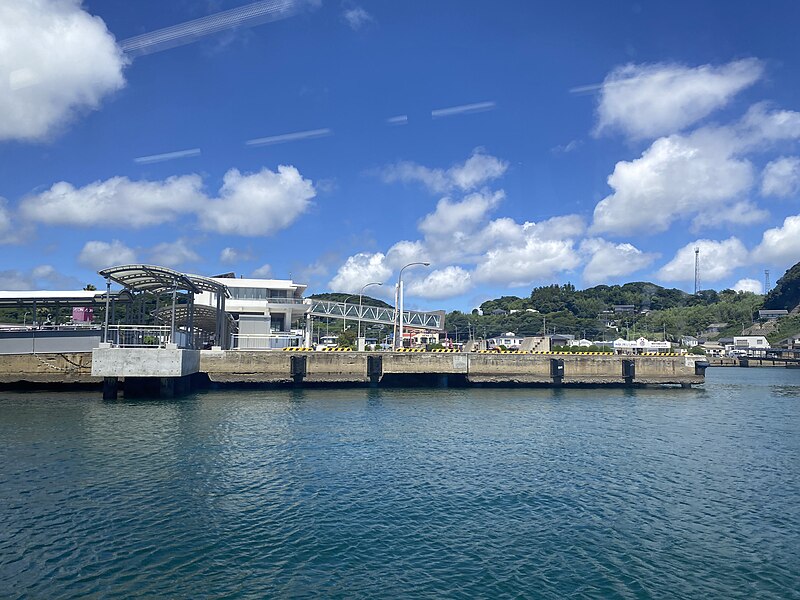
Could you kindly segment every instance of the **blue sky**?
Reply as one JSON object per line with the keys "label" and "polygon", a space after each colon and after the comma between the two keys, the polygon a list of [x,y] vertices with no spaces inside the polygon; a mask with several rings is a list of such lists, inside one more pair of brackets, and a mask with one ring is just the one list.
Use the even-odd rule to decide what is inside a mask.
{"label": "blue sky", "polygon": [[[150,262],[208,275],[232,270],[239,274],[295,278],[316,291],[357,292],[365,282],[385,281],[379,292],[389,297],[400,266],[427,260],[432,266],[405,271],[407,304],[421,308],[469,309],[498,295],[527,295],[533,286],[568,281],[580,287],[645,279],[692,291],[695,247],[700,247],[701,288],[762,290],[765,268],[775,280],[800,258],[800,67],[795,28],[800,12],[798,2],[431,2],[271,0],[246,1],[0,0],[0,129],[0,289],[70,288],[98,282],[97,268],[128,262]],[[177,45],[155,44],[161,29],[178,25]],[[241,9],[248,6],[262,17],[246,19]]]}

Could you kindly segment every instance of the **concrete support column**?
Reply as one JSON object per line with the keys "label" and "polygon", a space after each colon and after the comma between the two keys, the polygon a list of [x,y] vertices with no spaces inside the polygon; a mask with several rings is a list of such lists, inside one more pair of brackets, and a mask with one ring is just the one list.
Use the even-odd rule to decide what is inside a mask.
{"label": "concrete support column", "polygon": [[116,400],[118,396],[118,379],[115,377],[105,377],[103,381],[103,400]]}
{"label": "concrete support column", "polygon": [[159,379],[159,397],[164,398],[173,398],[175,395],[175,378],[171,377],[163,377]]}

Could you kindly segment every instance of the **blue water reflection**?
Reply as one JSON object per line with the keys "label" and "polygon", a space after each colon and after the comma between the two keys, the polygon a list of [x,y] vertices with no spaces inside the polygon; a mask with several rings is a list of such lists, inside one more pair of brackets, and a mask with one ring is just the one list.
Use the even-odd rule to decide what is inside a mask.
{"label": "blue water reflection", "polygon": [[722,598],[793,598],[800,587],[800,370],[711,369],[704,389],[565,390],[529,389],[213,391],[177,400],[103,402],[93,394],[0,394],[0,597],[341,597]]}

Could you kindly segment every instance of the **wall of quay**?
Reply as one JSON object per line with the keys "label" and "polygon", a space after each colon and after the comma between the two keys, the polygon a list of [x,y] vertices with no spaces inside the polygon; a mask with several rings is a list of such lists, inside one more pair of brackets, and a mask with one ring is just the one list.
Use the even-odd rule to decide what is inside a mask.
{"label": "wall of quay", "polygon": [[[504,354],[456,353],[402,353],[226,351],[201,351],[198,370],[214,383],[269,384],[318,384],[341,385],[379,384],[385,380],[398,384],[431,381],[431,377],[446,381],[480,385],[551,384],[573,385],[648,384],[699,384],[704,382],[704,368],[695,366],[695,359],[682,356],[647,356]],[[51,383],[101,383],[103,377],[92,376],[91,353],[0,355],[0,383],[11,384],[18,382]],[[623,360],[633,360],[635,375],[632,379],[623,378]],[[563,377],[553,379],[551,360],[563,360]],[[124,379],[124,370],[118,376]]]}

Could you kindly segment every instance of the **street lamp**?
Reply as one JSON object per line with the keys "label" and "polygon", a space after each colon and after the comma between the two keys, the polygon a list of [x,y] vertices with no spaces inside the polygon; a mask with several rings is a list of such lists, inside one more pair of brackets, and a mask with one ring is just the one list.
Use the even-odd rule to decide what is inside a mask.
{"label": "street lamp", "polygon": [[352,295],[346,297],[343,303],[343,327],[342,332],[344,333],[346,330],[346,325],[347,301],[356,296]]}
{"label": "street lamp", "polygon": [[407,264],[401,268],[398,277],[397,292],[399,300],[396,303],[396,311],[399,307],[398,319],[399,327],[399,347],[398,344],[398,338],[395,339],[395,348],[402,347],[403,343],[403,289],[402,274],[405,269],[409,267],[418,265],[425,266],[430,266],[430,262],[413,262]]}
{"label": "street lamp", "polygon": [[366,288],[374,285],[381,286],[383,282],[373,282],[365,284],[361,288],[359,295],[359,301],[358,324],[358,339],[362,338],[361,337],[361,329],[362,305],[363,293]]}

